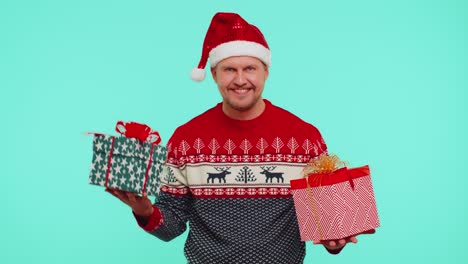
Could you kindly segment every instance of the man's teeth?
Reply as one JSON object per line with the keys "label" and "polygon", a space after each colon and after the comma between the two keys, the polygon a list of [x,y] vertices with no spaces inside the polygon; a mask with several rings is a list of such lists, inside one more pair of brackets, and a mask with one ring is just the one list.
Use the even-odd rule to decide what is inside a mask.
{"label": "man's teeth", "polygon": [[242,89],[234,89],[235,92],[240,93],[244,93],[248,92],[249,89],[244,88]]}

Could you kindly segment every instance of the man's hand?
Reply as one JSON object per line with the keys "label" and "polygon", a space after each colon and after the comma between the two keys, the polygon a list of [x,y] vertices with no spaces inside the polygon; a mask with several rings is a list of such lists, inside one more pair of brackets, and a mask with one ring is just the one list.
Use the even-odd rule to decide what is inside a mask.
{"label": "man's hand", "polygon": [[[356,235],[349,237],[337,240],[323,240],[317,243],[314,242],[314,244],[322,244],[329,250],[337,250],[342,248],[348,243],[357,243],[357,240]],[[357,235],[366,234],[373,234],[375,233],[375,229],[372,229]]]}
{"label": "man's hand", "polygon": [[145,218],[150,217],[153,213],[153,207],[151,202],[146,193],[141,196],[133,193],[110,188],[106,188],[106,192],[108,192],[119,199],[126,204],[131,207],[135,215]]}

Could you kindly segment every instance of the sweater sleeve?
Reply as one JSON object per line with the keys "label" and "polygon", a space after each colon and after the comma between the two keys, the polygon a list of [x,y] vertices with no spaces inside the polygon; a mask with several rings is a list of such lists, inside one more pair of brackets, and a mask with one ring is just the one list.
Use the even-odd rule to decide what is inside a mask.
{"label": "sweater sleeve", "polygon": [[136,220],[141,228],[164,241],[169,241],[186,231],[186,224],[190,214],[192,203],[192,197],[188,192],[188,188],[182,187],[177,188],[163,183],[158,200],[153,204],[153,214],[147,219],[142,219],[135,215]]}
{"label": "sweater sleeve", "polygon": [[160,176],[162,184],[159,196],[153,207],[153,214],[147,219],[142,219],[135,215],[137,221],[141,228],[164,241],[169,241],[175,238],[185,232],[187,224],[191,211],[193,198],[190,193],[187,181],[185,167],[177,158],[177,151],[171,151],[172,146],[176,146],[172,137],[168,144],[168,155],[165,169]]}
{"label": "sweater sleeve", "polygon": [[159,199],[154,205],[155,209],[153,214],[148,222],[145,226],[141,227],[148,232],[164,241],[169,241],[175,238],[185,232],[188,219],[190,214],[191,202],[191,196],[187,195],[183,196],[179,196],[171,194],[165,192],[161,192]]}

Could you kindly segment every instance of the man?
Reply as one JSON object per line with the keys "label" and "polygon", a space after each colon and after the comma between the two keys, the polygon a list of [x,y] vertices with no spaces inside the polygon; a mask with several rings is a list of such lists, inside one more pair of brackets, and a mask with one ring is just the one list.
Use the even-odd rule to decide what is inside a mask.
{"label": "man", "polygon": [[[189,263],[282,263],[289,264],[302,263],[305,255],[305,243],[301,242],[292,198],[289,189],[289,180],[301,177],[301,171],[310,159],[326,151],[326,146],[318,130],[313,126],[262,98],[263,88],[269,74],[270,50],[261,32],[236,14],[228,13],[217,13],[213,18],[205,38],[201,59],[197,69],[192,70],[191,78],[200,82],[205,77],[204,69],[209,57],[211,65],[211,73],[223,99],[221,103],[178,128],[168,142],[167,170],[161,177],[163,183],[158,201],[153,205],[146,195],[140,196],[130,193],[110,189],[106,190],[120,199],[131,207],[140,227],[163,240],[168,241],[183,233],[188,221],[190,228],[185,247],[185,254]],[[357,242],[355,236],[337,241],[322,241],[328,252],[336,254],[349,242]]]}

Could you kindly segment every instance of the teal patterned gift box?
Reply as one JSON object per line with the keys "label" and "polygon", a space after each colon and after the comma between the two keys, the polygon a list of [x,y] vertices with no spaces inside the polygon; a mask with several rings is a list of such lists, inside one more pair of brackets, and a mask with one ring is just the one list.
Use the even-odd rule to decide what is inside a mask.
{"label": "teal patterned gift box", "polygon": [[158,196],[160,184],[161,186],[160,176],[165,166],[167,152],[165,147],[148,141],[142,141],[138,139],[119,136],[118,137],[109,135],[95,133],[93,143],[93,155],[89,179],[89,183],[92,184],[141,194],[145,192],[149,195]]}

